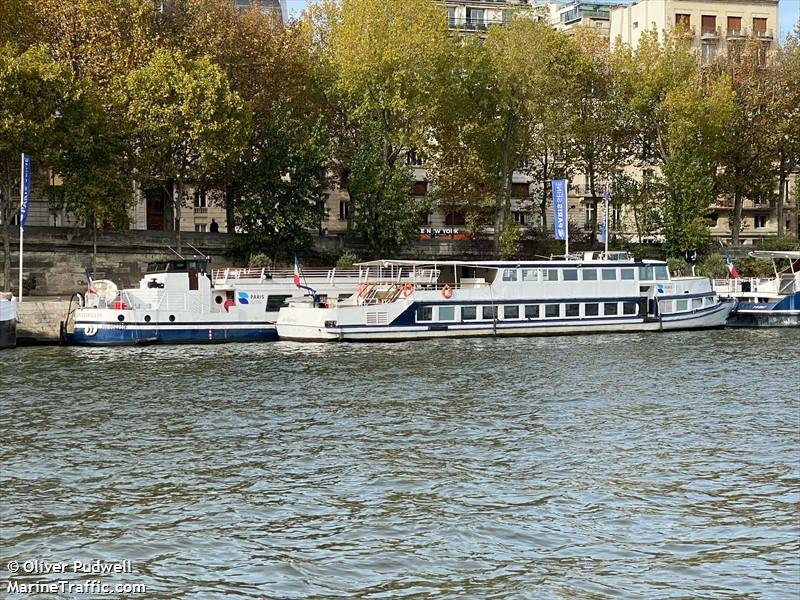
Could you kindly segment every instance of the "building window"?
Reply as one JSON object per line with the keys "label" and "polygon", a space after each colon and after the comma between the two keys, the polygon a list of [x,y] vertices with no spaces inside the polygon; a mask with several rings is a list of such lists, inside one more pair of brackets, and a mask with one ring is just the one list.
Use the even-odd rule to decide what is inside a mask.
{"label": "building window", "polygon": [[509,306],[503,306],[503,318],[507,320],[512,319],[519,319],[519,306],[515,305]]}
{"label": "building window", "polygon": [[716,54],[716,46],[713,44],[703,43],[701,48],[702,58],[703,63],[707,63],[712,61]]}
{"label": "building window", "polygon": [[512,183],[511,188],[511,197],[517,199],[524,199],[528,197],[529,193],[529,184],[525,183]]}
{"label": "building window", "polygon": [[687,29],[691,27],[690,16],[689,14],[676,13],[675,18],[675,23],[676,27],[681,26],[685,27]]}
{"label": "building window", "polygon": [[585,303],[584,314],[586,316],[599,316],[599,303]]}
{"label": "building window", "polygon": [[716,34],[716,17],[711,15],[701,15],[701,30],[702,34]]}
{"label": "building window", "polygon": [[766,227],[768,219],[768,215],[754,215],[754,228],[758,229]]}
{"label": "building window", "polygon": [[593,202],[588,202],[585,206],[585,229],[592,229],[595,222],[595,206]]}
{"label": "building window", "polygon": [[207,207],[207,202],[206,193],[204,189],[196,189],[194,192],[194,207],[199,208],[203,208]]}
{"label": "building window", "polygon": [[448,212],[445,216],[445,225],[450,226],[465,226],[465,217],[463,213],[457,212]]}
{"label": "building window", "polygon": [[707,216],[707,222],[709,227],[717,227],[718,225],[718,221],[719,217],[718,213],[711,213],[711,214]]}
{"label": "building window", "polygon": [[428,188],[428,181],[415,181],[413,185],[412,195],[418,197],[423,197],[427,194]]}
{"label": "building window", "polygon": [[483,29],[486,27],[485,20],[485,11],[482,9],[467,7],[466,11],[467,29]]}
{"label": "building window", "polygon": [[433,307],[428,306],[417,308],[416,315],[416,322],[423,322],[432,321],[433,317]]}
{"label": "building window", "polygon": [[727,19],[727,35],[733,35],[738,36],[742,34],[742,23],[741,17],[736,17],[729,16]]}
{"label": "building window", "polygon": [[754,35],[759,36],[759,35],[764,36],[767,32],[767,19],[763,18],[753,17],[753,31]]}
{"label": "building window", "polygon": [[472,320],[477,320],[477,308],[474,306],[467,306],[465,307],[461,307],[461,317],[463,321]]}
{"label": "building window", "polygon": [[342,200],[339,204],[339,220],[349,220],[349,202]]}
{"label": "building window", "polygon": [[530,221],[530,215],[528,212],[520,211],[512,211],[513,220],[515,224],[520,225],[528,225]]}
{"label": "building window", "polygon": [[456,19],[456,8],[453,6],[447,6],[448,16],[448,23],[449,27],[455,27],[457,22]]}
{"label": "building window", "polygon": [[421,225],[426,225],[424,226],[430,225],[430,213],[426,211],[427,212],[420,212],[419,215],[419,220]]}
{"label": "building window", "polygon": [[407,151],[406,157],[406,161],[408,165],[415,166],[422,166],[423,162],[421,157],[419,153],[414,149]]}
{"label": "building window", "polygon": [[633,30],[634,29],[638,29],[638,21],[634,21],[632,25]]}
{"label": "building window", "polygon": [[539,305],[525,305],[525,318],[530,319],[540,319],[540,310]]}
{"label": "building window", "polygon": [[195,224],[195,232],[206,232],[207,230],[207,225],[205,224]]}

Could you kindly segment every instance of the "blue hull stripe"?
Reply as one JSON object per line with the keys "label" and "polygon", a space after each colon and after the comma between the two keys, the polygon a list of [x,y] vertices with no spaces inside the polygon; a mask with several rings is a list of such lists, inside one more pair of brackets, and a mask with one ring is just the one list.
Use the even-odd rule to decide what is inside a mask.
{"label": "blue hull stripe", "polygon": [[190,329],[167,329],[163,328],[143,329],[134,329],[122,327],[111,329],[98,329],[94,335],[87,336],[84,329],[76,329],[68,338],[67,343],[77,345],[121,345],[173,343],[213,343],[236,342],[273,341],[278,340],[276,328],[272,326],[262,327],[231,329],[218,328]]}

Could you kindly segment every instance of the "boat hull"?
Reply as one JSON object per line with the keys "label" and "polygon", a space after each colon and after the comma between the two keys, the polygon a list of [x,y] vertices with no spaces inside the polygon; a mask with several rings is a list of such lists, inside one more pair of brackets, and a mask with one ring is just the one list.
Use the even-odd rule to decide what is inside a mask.
{"label": "boat hull", "polygon": [[65,336],[64,342],[68,345],[121,345],[205,343],[257,342],[277,340],[277,332],[273,324],[227,326],[216,324],[175,325],[169,324],[158,326],[147,325],[143,326],[110,323],[106,324],[87,325],[77,324],[73,332]]}
{"label": "boat hull", "polygon": [[800,326],[800,292],[795,292],[773,303],[762,303],[740,302],[736,309],[731,315],[727,324],[732,327],[795,327]]}
{"label": "boat hull", "polygon": [[0,349],[16,347],[16,319],[8,319],[0,321]]}

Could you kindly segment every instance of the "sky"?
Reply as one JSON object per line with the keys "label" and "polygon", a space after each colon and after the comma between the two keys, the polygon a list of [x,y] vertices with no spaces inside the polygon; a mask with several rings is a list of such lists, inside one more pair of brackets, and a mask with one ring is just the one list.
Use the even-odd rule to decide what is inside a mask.
{"label": "sky", "polygon": [[[782,39],[793,30],[794,25],[800,17],[800,0],[779,0],[779,10],[780,38]],[[290,18],[297,17],[304,8],[308,5],[309,0],[285,0],[288,10]]]}

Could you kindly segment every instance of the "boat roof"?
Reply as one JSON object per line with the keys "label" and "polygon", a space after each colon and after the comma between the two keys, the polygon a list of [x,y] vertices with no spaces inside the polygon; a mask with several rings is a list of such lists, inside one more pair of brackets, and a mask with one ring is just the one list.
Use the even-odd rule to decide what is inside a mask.
{"label": "boat roof", "polygon": [[547,265],[573,265],[594,264],[598,266],[607,265],[623,265],[646,264],[665,265],[666,261],[646,259],[637,261],[625,260],[610,260],[593,258],[589,259],[578,257],[567,257],[559,256],[550,259],[507,261],[492,260],[488,261],[434,260],[415,260],[381,259],[354,263],[360,267],[414,267],[459,266],[496,268],[514,268],[526,265],[534,265],[538,266]]}
{"label": "boat roof", "polygon": [[785,259],[796,260],[800,260],[800,251],[762,251],[756,250],[749,253],[752,256],[758,258]]}

